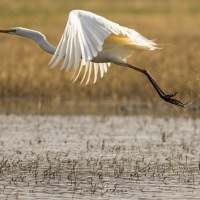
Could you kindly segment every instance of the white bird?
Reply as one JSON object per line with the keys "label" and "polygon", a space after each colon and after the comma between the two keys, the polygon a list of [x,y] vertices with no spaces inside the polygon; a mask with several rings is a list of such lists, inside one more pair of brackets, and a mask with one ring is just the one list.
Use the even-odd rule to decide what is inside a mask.
{"label": "white bird", "polygon": [[22,36],[34,40],[45,51],[51,54],[54,54],[49,64],[53,67],[57,66],[60,61],[63,60],[61,67],[61,69],[66,69],[68,71],[73,68],[74,72],[73,77],[75,82],[79,76],[81,71],[85,68],[84,74],[81,83],[86,79],[86,85],[89,81],[93,70],[94,75],[94,84],[97,80],[98,72],[102,78],[112,63],[131,68],[146,75],[149,80],[161,98],[168,102],[185,108],[185,104],[173,98],[177,93],[168,95],[159,87],[147,70],[137,67],[126,62],[126,58],[132,55],[137,50],[153,50],[157,49],[157,44],[152,41],[147,39],[133,29],[126,28],[93,13],[81,10],[72,10],[69,15],[66,27],[57,48],[51,45],[43,34],[37,31],[19,27],[8,29],[10,30],[0,30],[0,33],[7,33]]}

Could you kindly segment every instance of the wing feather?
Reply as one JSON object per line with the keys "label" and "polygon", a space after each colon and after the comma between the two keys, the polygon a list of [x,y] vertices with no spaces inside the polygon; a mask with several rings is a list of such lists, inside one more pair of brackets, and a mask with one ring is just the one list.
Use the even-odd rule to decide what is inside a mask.
{"label": "wing feather", "polygon": [[94,83],[96,83],[98,74],[98,64],[96,63],[94,63]]}
{"label": "wing feather", "polygon": [[55,61],[52,65],[52,67],[55,67],[63,57],[65,54],[65,52],[63,51],[65,51],[67,47],[67,43],[66,38],[64,35],[63,38],[61,45],[60,43],[60,47],[58,47],[59,51],[57,53],[57,57]]}
{"label": "wing feather", "polygon": [[93,64],[91,61],[89,64],[89,71],[87,80],[85,85],[87,85],[89,82],[91,75]]}
{"label": "wing feather", "polygon": [[[97,50],[97,49],[93,47],[99,44],[97,43],[96,42],[96,38],[95,40],[91,40],[91,39],[94,34],[89,31],[90,30],[85,29],[84,32],[85,32],[86,40],[87,40],[89,45],[88,45],[90,49],[90,50],[92,53],[90,54],[94,56],[92,58],[97,56],[98,51]],[[95,35],[94,39],[96,37]]]}
{"label": "wing feather", "polygon": [[78,36],[76,33],[74,41],[74,45],[75,49],[74,48],[75,54],[74,69],[75,71],[79,66],[81,56],[80,45],[78,41]]}
{"label": "wing feather", "polygon": [[81,52],[81,56],[83,64],[85,65],[87,61],[86,56],[85,48],[83,43],[82,40],[84,40],[84,36],[81,30],[78,34],[78,36]]}
{"label": "wing feather", "polygon": [[[69,13],[68,20],[63,34],[55,52],[49,64],[54,68],[64,57],[64,60],[61,66],[61,69],[65,69],[65,67],[68,72],[74,65],[74,71],[78,69],[80,62],[81,64],[79,70],[74,81],[76,81],[80,74],[83,68],[85,67],[85,71],[81,83],[83,82],[88,72],[88,75],[86,85],[89,81],[92,73],[92,68],[94,68],[94,82],[96,82],[98,75],[99,71],[101,79],[107,71],[111,63],[93,63],[92,60],[97,56],[100,51],[102,51],[105,39],[112,34],[120,37],[122,36],[128,39],[132,45],[142,49],[148,49],[153,50],[156,48],[156,44],[150,40],[146,39],[134,30],[124,27],[123,27],[116,23],[110,21],[102,17],[97,15],[90,12],[79,10],[74,10]],[[73,76],[74,77],[76,73],[74,73]]]}
{"label": "wing feather", "polygon": [[[68,53],[70,50],[71,44],[70,46],[71,38],[69,37],[66,42],[66,49],[63,48],[63,52],[65,49],[65,55],[63,64],[61,66],[60,70],[61,70],[65,69],[67,62],[68,64],[69,58],[69,54]],[[55,63],[57,62],[57,64],[60,60],[61,58],[62,60],[62,57],[58,57],[58,58]]]}
{"label": "wing feather", "polygon": [[[73,82],[73,83],[77,80],[79,76],[81,71],[82,71],[83,67],[83,63],[82,61],[77,75]],[[72,80],[74,76],[76,71],[75,71],[72,77]]]}
{"label": "wing feather", "polygon": [[71,39],[70,42],[70,48],[69,55],[64,58],[68,58],[66,59],[69,60],[66,70],[67,71],[69,71],[71,67],[75,60],[75,54],[74,56],[75,52],[75,49],[73,41],[73,39]]}
{"label": "wing feather", "polygon": [[104,71],[106,73],[108,69],[107,68],[107,63],[103,63]]}
{"label": "wing feather", "polygon": [[81,85],[84,80],[86,76],[89,66],[89,63],[91,62],[87,62],[87,64],[85,66],[85,71],[82,79],[80,83]]}
{"label": "wing feather", "polygon": [[[55,62],[54,62],[58,54],[59,51],[60,51],[61,45],[63,41],[63,38],[64,36],[62,36],[57,48],[51,60],[50,60],[49,65],[51,65],[51,68],[55,67],[56,65]],[[53,62],[54,62],[54,63]],[[53,64],[52,64],[53,63]]]}
{"label": "wing feather", "polygon": [[103,63],[99,63],[100,75],[101,79],[104,75],[104,68]]}
{"label": "wing feather", "polygon": [[85,37],[85,42],[86,40],[85,45],[86,52],[87,58],[86,56],[87,61],[89,61],[93,59],[91,58],[95,57],[93,56],[97,54],[95,48],[94,50],[94,46],[91,41],[89,37],[88,36],[87,31],[83,29],[83,33]]}

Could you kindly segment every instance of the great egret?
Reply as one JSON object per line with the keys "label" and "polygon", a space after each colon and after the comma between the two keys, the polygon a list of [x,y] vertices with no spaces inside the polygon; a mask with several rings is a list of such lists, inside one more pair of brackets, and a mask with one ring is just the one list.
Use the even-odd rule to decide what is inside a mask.
{"label": "great egret", "polygon": [[83,82],[88,72],[86,84],[89,82],[93,69],[94,71],[94,83],[97,80],[98,72],[100,72],[100,76],[103,77],[111,63],[127,67],[135,70],[146,75],[149,80],[161,98],[168,102],[185,108],[185,104],[173,98],[178,93],[171,94],[167,94],[160,88],[147,70],[137,67],[126,62],[126,58],[132,55],[137,50],[154,50],[157,48],[157,44],[152,41],[147,39],[134,30],[119,25],[93,13],[81,10],[74,10],[69,13],[68,21],[61,39],[57,48],[51,45],[43,34],[37,31],[19,27],[8,29],[10,30],[0,30],[1,33],[5,33],[17,35],[32,39],[45,51],[51,54],[54,54],[49,64],[53,67],[57,66],[60,60],[64,59],[61,68],[67,71],[73,68],[75,72],[74,71],[73,77],[75,82],[80,74],[80,73],[84,67],[85,71],[81,83]]}

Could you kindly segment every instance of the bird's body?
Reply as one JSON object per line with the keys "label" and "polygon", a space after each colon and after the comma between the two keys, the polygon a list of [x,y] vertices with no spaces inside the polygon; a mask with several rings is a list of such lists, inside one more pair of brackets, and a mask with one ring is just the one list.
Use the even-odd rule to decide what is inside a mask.
{"label": "bird's body", "polygon": [[[104,40],[104,43],[102,47],[102,51],[98,52],[97,56],[92,59],[93,62],[101,63],[108,62],[115,62],[115,58],[117,60],[125,61],[122,59],[125,59],[129,57],[137,50],[145,50],[150,48],[145,46],[140,46],[133,43],[132,40],[125,36],[121,35],[117,35],[111,34]],[[157,47],[152,47],[152,51],[155,48]]]}
{"label": "bird's body", "polygon": [[126,59],[138,50],[154,50],[157,48],[157,44],[152,41],[147,39],[134,30],[120,25],[95,14],[90,12],[79,10],[72,10],[69,15],[67,24],[61,39],[57,47],[56,48],[49,43],[44,35],[37,31],[19,27],[6,30],[0,30],[0,33],[8,33],[18,35],[32,39],[44,50],[49,53],[54,54],[49,64],[53,67],[57,66],[62,59],[63,61],[60,69],[65,69],[68,71],[73,68],[75,72],[73,76],[75,82],[84,68],[84,74],[81,83],[86,79],[86,84],[90,81],[92,73],[94,78],[93,82],[97,82],[98,73],[102,78],[112,63],[119,65],[129,67],[146,75],[160,96],[164,100],[176,105],[184,107],[185,105],[179,101],[172,98],[176,94],[169,95],[165,94],[160,88],[149,73],[145,70],[127,63]]}

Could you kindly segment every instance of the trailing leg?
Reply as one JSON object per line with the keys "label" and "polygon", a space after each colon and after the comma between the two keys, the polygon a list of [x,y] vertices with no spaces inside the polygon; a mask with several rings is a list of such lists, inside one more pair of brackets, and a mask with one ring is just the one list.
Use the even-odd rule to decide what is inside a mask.
{"label": "trailing leg", "polygon": [[158,85],[151,75],[147,70],[140,68],[136,66],[131,65],[127,63],[122,65],[125,66],[135,70],[141,73],[142,73],[147,76],[147,77],[157,92],[162,99],[172,104],[174,104],[181,107],[186,107],[186,105],[178,100],[171,98],[175,96],[176,96],[177,92],[173,94],[166,94]]}

